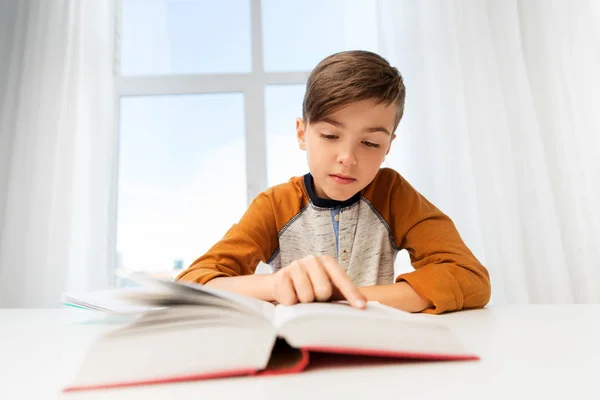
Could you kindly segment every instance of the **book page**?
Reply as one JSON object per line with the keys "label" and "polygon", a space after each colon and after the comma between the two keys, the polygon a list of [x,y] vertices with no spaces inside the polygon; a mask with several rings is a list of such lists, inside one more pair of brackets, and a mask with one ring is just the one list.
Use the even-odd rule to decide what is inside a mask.
{"label": "book page", "polygon": [[275,307],[273,322],[274,327],[277,329],[281,328],[284,324],[291,320],[298,318],[323,315],[334,317],[339,316],[346,316],[362,318],[369,317],[376,317],[411,318],[412,314],[382,305],[378,302],[372,301],[367,302],[366,308],[362,310],[351,307],[346,300],[342,302],[334,302],[324,303],[320,302],[308,303],[302,303],[290,306],[279,304]]}
{"label": "book page", "polygon": [[275,306],[271,303],[248,297],[212,288],[205,285],[179,281],[171,281],[155,279],[143,276],[136,276],[135,279],[152,294],[148,295],[138,296],[138,301],[142,301],[147,300],[150,304],[159,305],[194,304],[201,306],[219,306],[224,308],[229,307],[258,316],[269,322],[273,320]]}
{"label": "book page", "polygon": [[[275,340],[275,333],[271,326],[266,324],[252,325],[229,323],[224,323],[218,315],[214,315],[215,323],[203,318],[188,320],[170,321],[157,325],[153,320],[157,314],[143,316],[130,325],[103,335],[90,345],[77,375],[69,386],[68,390],[81,390],[96,387],[114,387],[134,386],[159,382],[178,381],[214,378],[220,376],[228,376],[252,374],[267,367]],[[165,316],[172,317],[176,310],[164,310]],[[200,307],[190,307],[192,312],[198,311]],[[182,309],[182,316],[188,316],[187,311]]]}
{"label": "book page", "polygon": [[118,314],[138,314],[185,305],[192,305],[205,310],[212,308],[223,310],[231,309],[252,316],[270,324],[273,318],[275,306],[271,303],[211,288],[203,285],[154,279],[141,274],[136,274],[135,279],[141,286],[132,288],[122,288],[85,292],[66,292],[61,295],[60,303],[70,306]]}
{"label": "book page", "polygon": [[[60,303],[64,305],[98,311],[121,315],[133,315],[158,310],[164,308],[155,306],[139,304],[133,301],[128,301],[121,296],[124,289],[111,289],[107,290],[103,290],[84,292],[68,292],[61,294]],[[133,292],[138,292],[146,290],[142,288],[131,288],[126,290]]]}
{"label": "book page", "polygon": [[185,329],[186,327],[209,328],[220,328],[229,327],[273,329],[270,324],[265,324],[263,320],[255,318],[253,315],[231,308],[205,307],[199,307],[195,305],[177,305],[141,315],[129,324],[116,331],[123,333],[138,333],[144,331],[172,330]]}
{"label": "book page", "polygon": [[467,353],[461,343],[449,328],[436,316],[408,313],[374,302],[368,302],[365,310],[353,308],[348,303],[317,303],[299,304],[292,306],[276,306],[274,322],[278,335],[286,340],[293,347],[313,350],[357,354],[383,354],[407,357],[436,359],[472,359],[473,355]]}

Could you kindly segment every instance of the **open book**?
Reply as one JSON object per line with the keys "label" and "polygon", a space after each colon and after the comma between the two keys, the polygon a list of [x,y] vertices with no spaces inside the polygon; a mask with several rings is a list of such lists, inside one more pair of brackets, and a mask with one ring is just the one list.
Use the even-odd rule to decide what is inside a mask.
{"label": "open book", "polygon": [[[393,309],[375,302],[369,302],[365,310],[353,309],[345,302],[297,304],[293,306],[277,305],[199,285],[148,279],[140,289],[110,291],[111,304],[115,310],[120,302],[126,305],[124,310],[141,312],[131,323],[101,337],[88,350],[78,374],[66,391],[86,390],[194,380],[233,376],[300,372],[309,364],[310,354],[314,352],[430,360],[477,360],[477,356],[466,351],[451,330],[430,316],[416,315]],[[106,301],[108,297],[70,294],[62,299],[72,305],[107,310],[111,307],[91,303]]]}

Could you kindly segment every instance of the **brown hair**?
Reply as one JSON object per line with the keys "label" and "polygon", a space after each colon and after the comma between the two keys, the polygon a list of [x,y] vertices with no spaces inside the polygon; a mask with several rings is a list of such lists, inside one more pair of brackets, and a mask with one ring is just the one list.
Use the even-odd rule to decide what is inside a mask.
{"label": "brown hair", "polygon": [[405,99],[405,88],[402,77],[397,68],[391,66],[387,60],[377,54],[367,51],[346,51],[333,54],[325,58],[314,68],[309,77],[303,102],[302,118],[310,124],[319,121],[351,103],[364,100],[374,100],[379,104],[389,105],[395,102],[397,109],[394,130],[396,129],[403,114]]}

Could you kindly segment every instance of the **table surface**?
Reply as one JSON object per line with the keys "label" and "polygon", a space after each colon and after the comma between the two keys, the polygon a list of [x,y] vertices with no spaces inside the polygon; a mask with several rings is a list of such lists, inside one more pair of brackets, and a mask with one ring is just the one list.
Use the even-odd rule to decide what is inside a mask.
{"label": "table surface", "polygon": [[123,324],[126,320],[91,311],[67,308],[61,309],[0,309],[0,397],[8,399],[138,399],[186,398],[205,399],[344,399],[392,398],[415,399],[475,399],[479,400],[512,398],[541,399],[600,399],[600,305],[528,305],[494,307],[430,317],[442,321],[451,327],[469,350],[481,356],[481,361],[455,362],[414,362],[374,363],[370,365],[346,365],[333,368],[316,369],[293,375],[233,378],[88,392],[61,393],[61,389],[69,383],[76,373],[87,348],[98,336]]}

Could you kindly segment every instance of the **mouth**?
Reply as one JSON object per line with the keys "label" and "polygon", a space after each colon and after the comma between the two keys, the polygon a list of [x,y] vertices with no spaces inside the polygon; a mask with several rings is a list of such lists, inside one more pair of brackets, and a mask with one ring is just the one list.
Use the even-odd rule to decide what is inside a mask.
{"label": "mouth", "polygon": [[356,179],[352,178],[352,177],[340,174],[330,174],[332,175],[328,175],[336,182],[342,184],[348,184],[352,183],[356,181]]}

